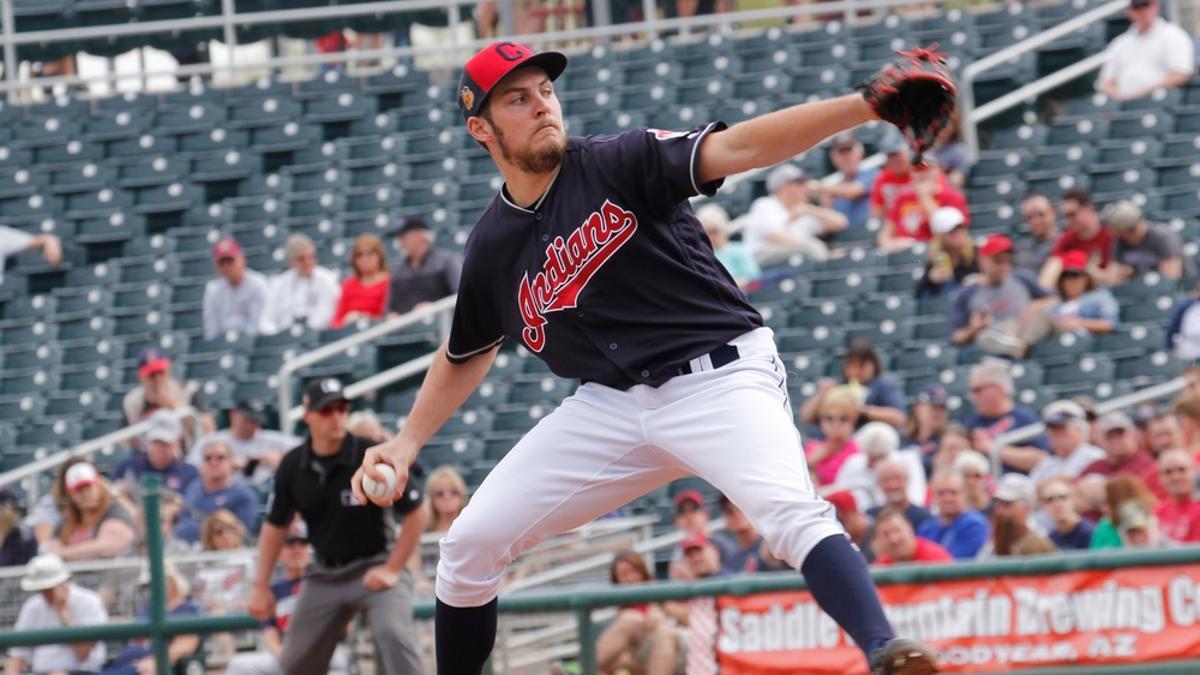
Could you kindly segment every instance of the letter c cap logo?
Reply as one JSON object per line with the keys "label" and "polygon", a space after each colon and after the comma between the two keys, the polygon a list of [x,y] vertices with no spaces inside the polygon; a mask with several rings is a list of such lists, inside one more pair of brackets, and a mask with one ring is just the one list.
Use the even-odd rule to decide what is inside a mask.
{"label": "letter c cap logo", "polygon": [[526,52],[519,46],[510,41],[506,41],[496,45],[495,50],[501,57],[508,61],[519,61],[527,56]]}

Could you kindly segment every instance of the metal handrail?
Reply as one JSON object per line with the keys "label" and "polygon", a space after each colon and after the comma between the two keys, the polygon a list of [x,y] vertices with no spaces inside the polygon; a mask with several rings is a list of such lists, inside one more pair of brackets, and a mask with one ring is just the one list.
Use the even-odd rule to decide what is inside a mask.
{"label": "metal handrail", "polygon": [[[69,449],[58,452],[44,458],[0,474],[0,486],[8,485],[57,467],[67,460],[77,457],[85,457],[142,435],[151,427],[151,420],[147,418],[92,440],[83,442]],[[190,418],[196,426],[200,424],[200,412],[191,406],[184,406],[170,411],[180,422]],[[24,487],[30,503],[37,500],[38,488],[35,480]]]}
{"label": "metal handrail", "polygon": [[[987,71],[1087,26],[1110,17],[1128,8],[1128,0],[1113,0],[1083,13],[969,64],[962,70],[959,105],[963,122],[963,143],[972,162],[978,160],[979,144],[978,123],[1033,97],[1100,67],[1105,59],[1103,51],[1021,87],[984,106],[975,106],[974,83],[977,77]],[[1167,0],[1168,12],[1178,16],[1177,0]]]}
{"label": "metal handrail", "polygon": [[[301,369],[345,352],[350,349],[403,329],[428,319],[439,320],[439,334],[443,342],[447,338],[449,330],[449,314],[453,309],[457,295],[451,295],[418,308],[406,314],[390,318],[363,330],[286,360],[276,374],[281,428],[285,433],[292,433],[294,422],[302,416],[303,410],[301,406],[292,406],[291,376]],[[382,372],[346,387],[345,392],[348,398],[356,398],[402,378],[421,372],[424,368],[413,370],[412,363],[426,359],[425,367],[432,363],[432,353],[413,361]],[[405,372],[403,376],[395,377],[395,371]]]}

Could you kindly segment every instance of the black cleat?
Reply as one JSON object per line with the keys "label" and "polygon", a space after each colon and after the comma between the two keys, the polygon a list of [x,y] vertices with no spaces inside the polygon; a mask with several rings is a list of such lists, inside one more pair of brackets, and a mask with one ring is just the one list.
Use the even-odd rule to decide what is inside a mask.
{"label": "black cleat", "polygon": [[881,646],[871,657],[871,675],[928,675],[939,672],[936,661],[932,653],[917,641],[900,638],[894,638]]}

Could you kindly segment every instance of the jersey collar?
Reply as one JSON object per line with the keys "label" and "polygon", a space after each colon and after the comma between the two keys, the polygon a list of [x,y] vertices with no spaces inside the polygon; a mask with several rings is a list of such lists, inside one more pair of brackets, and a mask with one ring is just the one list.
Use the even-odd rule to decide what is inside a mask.
{"label": "jersey collar", "polygon": [[562,164],[561,161],[551,181],[538,199],[532,206],[532,208],[525,208],[518,205],[510,199],[507,189],[507,183],[503,184],[499,192],[501,200],[510,207],[519,211],[532,214],[540,207],[555,184],[558,176],[561,172]]}

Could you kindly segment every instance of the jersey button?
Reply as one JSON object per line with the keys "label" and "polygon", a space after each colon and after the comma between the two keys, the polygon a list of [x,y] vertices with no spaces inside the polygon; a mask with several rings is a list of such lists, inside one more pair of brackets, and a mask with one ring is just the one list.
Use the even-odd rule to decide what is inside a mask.
{"label": "jersey button", "polygon": [[541,221],[543,218],[543,214],[539,212],[540,213],[535,213],[535,217],[534,215],[536,221]]}
{"label": "jersey button", "polygon": [[650,371],[648,370],[642,370],[640,375],[644,378],[648,378],[650,375]]}
{"label": "jersey button", "polygon": [[549,238],[548,234],[543,234],[541,239],[543,242],[547,242],[549,239]]}
{"label": "jersey button", "polygon": [[613,342],[608,345],[608,346],[611,351],[614,351],[618,349],[618,344],[614,342]]}

